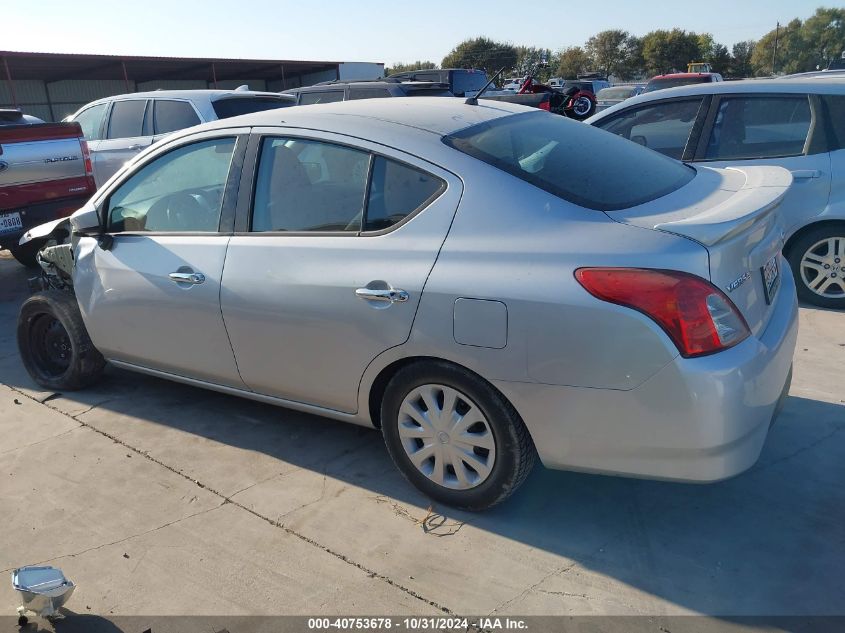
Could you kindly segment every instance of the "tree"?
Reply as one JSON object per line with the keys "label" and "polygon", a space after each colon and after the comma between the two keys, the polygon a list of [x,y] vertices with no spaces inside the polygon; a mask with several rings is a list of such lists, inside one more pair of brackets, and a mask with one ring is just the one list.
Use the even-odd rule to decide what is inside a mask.
{"label": "tree", "polygon": [[623,80],[628,80],[641,77],[645,72],[645,62],[643,56],[643,39],[635,36],[629,36],[628,41],[628,53],[626,57],[614,71],[616,76]]}
{"label": "tree", "polygon": [[755,75],[764,76],[784,73],[788,74],[809,71],[815,69],[815,63],[811,62],[814,57],[803,40],[801,19],[794,19],[786,25],[775,29],[765,35],[759,40],[752,56],[752,64]]}
{"label": "tree", "polygon": [[595,69],[608,77],[617,72],[619,68],[623,68],[631,54],[632,44],[630,35],[627,31],[616,29],[603,31],[589,38],[584,48],[586,52],[592,59],[595,65]]}
{"label": "tree", "polygon": [[[550,73],[551,62],[554,57],[550,50],[541,48],[522,46],[516,47],[517,59],[513,69],[516,75],[521,77],[536,69],[536,79],[543,81],[547,80]],[[549,66],[543,69],[540,65],[544,60]]]}
{"label": "tree", "polygon": [[814,70],[816,66],[826,69],[831,60],[841,57],[842,52],[845,51],[845,9],[818,8],[814,15],[806,20],[801,27],[802,40],[807,48],[808,58],[805,64],[812,66],[806,70]]}
{"label": "tree", "polygon": [[753,76],[753,69],[751,61],[756,42],[752,40],[747,40],[733,45],[732,50],[731,61],[728,74],[732,77],[743,78]]}
{"label": "tree", "polygon": [[454,48],[443,58],[441,68],[470,68],[483,69],[490,75],[498,71],[502,68],[511,69],[515,67],[517,62],[517,51],[515,47],[507,43],[493,41],[485,37],[479,37],[463,41]]}
{"label": "tree", "polygon": [[391,74],[421,70],[435,69],[437,66],[434,62],[428,61],[419,61],[419,60],[412,63],[397,63],[385,68],[385,76],[389,76]]}
{"label": "tree", "polygon": [[653,31],[643,36],[643,54],[646,70],[651,74],[663,74],[675,71],[686,70],[687,64],[701,57],[701,44],[697,34],[676,28],[670,31],[660,30]]}
{"label": "tree", "polygon": [[589,54],[579,45],[574,47],[569,47],[561,51],[559,55],[558,74],[565,79],[575,79],[577,75],[591,70],[593,61]]}

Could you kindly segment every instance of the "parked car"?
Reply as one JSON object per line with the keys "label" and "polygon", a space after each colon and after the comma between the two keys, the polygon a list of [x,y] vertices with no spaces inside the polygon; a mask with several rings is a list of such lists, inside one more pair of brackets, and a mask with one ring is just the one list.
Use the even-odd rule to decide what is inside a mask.
{"label": "parked car", "polygon": [[826,79],[738,81],[682,87],[639,96],[598,114],[589,123],[691,164],[724,167],[755,165],[776,165],[791,170],[795,183],[780,207],[785,235],[784,253],[796,276],[799,297],[812,304],[832,308],[845,308],[845,122],[845,81]]}
{"label": "parked car", "polygon": [[596,111],[598,112],[618,104],[627,99],[642,93],[645,85],[622,85],[618,86],[613,86],[601,89],[596,94],[596,103],[597,101]]}
{"label": "parked car", "polygon": [[176,131],[202,123],[244,114],[294,105],[295,101],[291,97],[274,93],[250,91],[242,87],[234,90],[165,90],[117,95],[90,102],[65,120],[78,122],[82,127],[93,158],[94,173],[97,186],[102,186],[125,162],[150,145]]}
{"label": "parked car", "polygon": [[431,69],[429,70],[420,70],[391,74],[388,78],[403,81],[413,81],[443,83],[447,84],[451,93],[458,97],[468,97],[472,96],[484,87],[488,82],[488,76],[484,70],[474,69]]}
{"label": "parked car", "polygon": [[76,245],[57,246],[74,252],[21,307],[17,336],[23,362],[35,381],[56,392],[95,383],[107,359],[120,367],[380,429],[392,458],[409,481],[437,501],[469,509],[484,509],[506,498],[525,480],[537,456],[549,467],[703,482],[733,476],[754,464],[789,384],[797,327],[797,303],[790,269],[781,265],[781,229],[771,209],[787,192],[791,176],[779,167],[693,168],[577,121],[504,103],[492,108],[439,97],[344,102],[288,109],[283,119],[266,112],[200,126],[174,135],[136,159],[71,219]]}
{"label": "parked car", "polygon": [[0,110],[0,248],[8,249],[21,264],[32,267],[37,265],[36,253],[44,244],[44,240],[31,240],[23,246],[18,242],[23,234],[33,227],[58,217],[66,217],[82,205],[95,191],[90,156],[79,125],[75,123],[49,124],[15,110]]}
{"label": "parked car", "polygon": [[44,123],[43,120],[31,115],[24,114],[20,109],[12,108],[0,108],[0,126],[33,124],[38,123]]}
{"label": "parked car", "polygon": [[294,96],[297,105],[309,105],[350,100],[397,97],[438,96],[452,97],[448,84],[443,83],[408,81],[384,79],[380,80],[328,81],[311,86],[286,90],[283,94]]}
{"label": "parked car", "polygon": [[643,91],[644,93],[648,93],[664,89],[689,85],[722,82],[723,80],[722,76],[717,73],[673,73],[671,74],[659,75],[652,78],[648,81]]}

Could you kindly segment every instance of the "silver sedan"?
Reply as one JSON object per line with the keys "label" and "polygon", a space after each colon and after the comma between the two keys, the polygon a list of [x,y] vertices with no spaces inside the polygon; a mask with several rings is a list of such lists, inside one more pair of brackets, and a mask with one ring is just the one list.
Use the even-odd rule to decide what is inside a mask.
{"label": "silver sedan", "polygon": [[380,429],[394,463],[414,485],[438,502],[479,510],[506,499],[525,479],[538,457],[547,467],[702,482],[732,477],[755,463],[788,386],[798,325],[794,281],[782,258],[778,205],[792,182],[788,171],[770,166],[730,169],[692,168],[611,134],[544,112],[496,102],[415,98],[347,102],[261,113],[197,127],[169,138],[140,155],[72,218],[72,243],[43,252],[44,288],[21,306],[18,337],[22,358],[33,379],[52,390],[80,388],[95,382],[107,362],[131,370]]}

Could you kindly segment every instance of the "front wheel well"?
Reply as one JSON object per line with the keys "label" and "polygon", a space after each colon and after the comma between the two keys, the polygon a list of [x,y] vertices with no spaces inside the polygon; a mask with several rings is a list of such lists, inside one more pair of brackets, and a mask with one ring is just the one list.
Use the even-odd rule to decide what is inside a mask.
{"label": "front wheel well", "polygon": [[782,250],[784,255],[787,259],[790,257],[792,249],[797,241],[798,241],[808,232],[826,226],[834,226],[838,225],[845,226],[845,219],[830,219],[814,222],[806,225],[791,235],[787,240]]}

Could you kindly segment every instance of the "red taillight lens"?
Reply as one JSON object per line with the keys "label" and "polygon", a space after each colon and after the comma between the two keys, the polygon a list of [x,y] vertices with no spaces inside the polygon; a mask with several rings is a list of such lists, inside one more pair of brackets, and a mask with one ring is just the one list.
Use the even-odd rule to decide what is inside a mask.
{"label": "red taillight lens", "polygon": [[90,151],[87,143],[83,138],[80,141],[81,144],[82,154],[84,162],[85,174],[90,180],[93,187],[94,174]]}
{"label": "red taillight lens", "polygon": [[550,112],[551,108],[551,103],[550,99],[541,102],[538,109],[542,109]]}
{"label": "red taillight lens", "polygon": [[651,318],[668,334],[684,357],[691,357],[709,354],[734,346],[751,335],[747,324],[730,299],[710,282],[694,275],[677,271],[649,269],[615,268],[582,268],[575,271],[575,277],[586,290],[599,299],[637,310]]}

